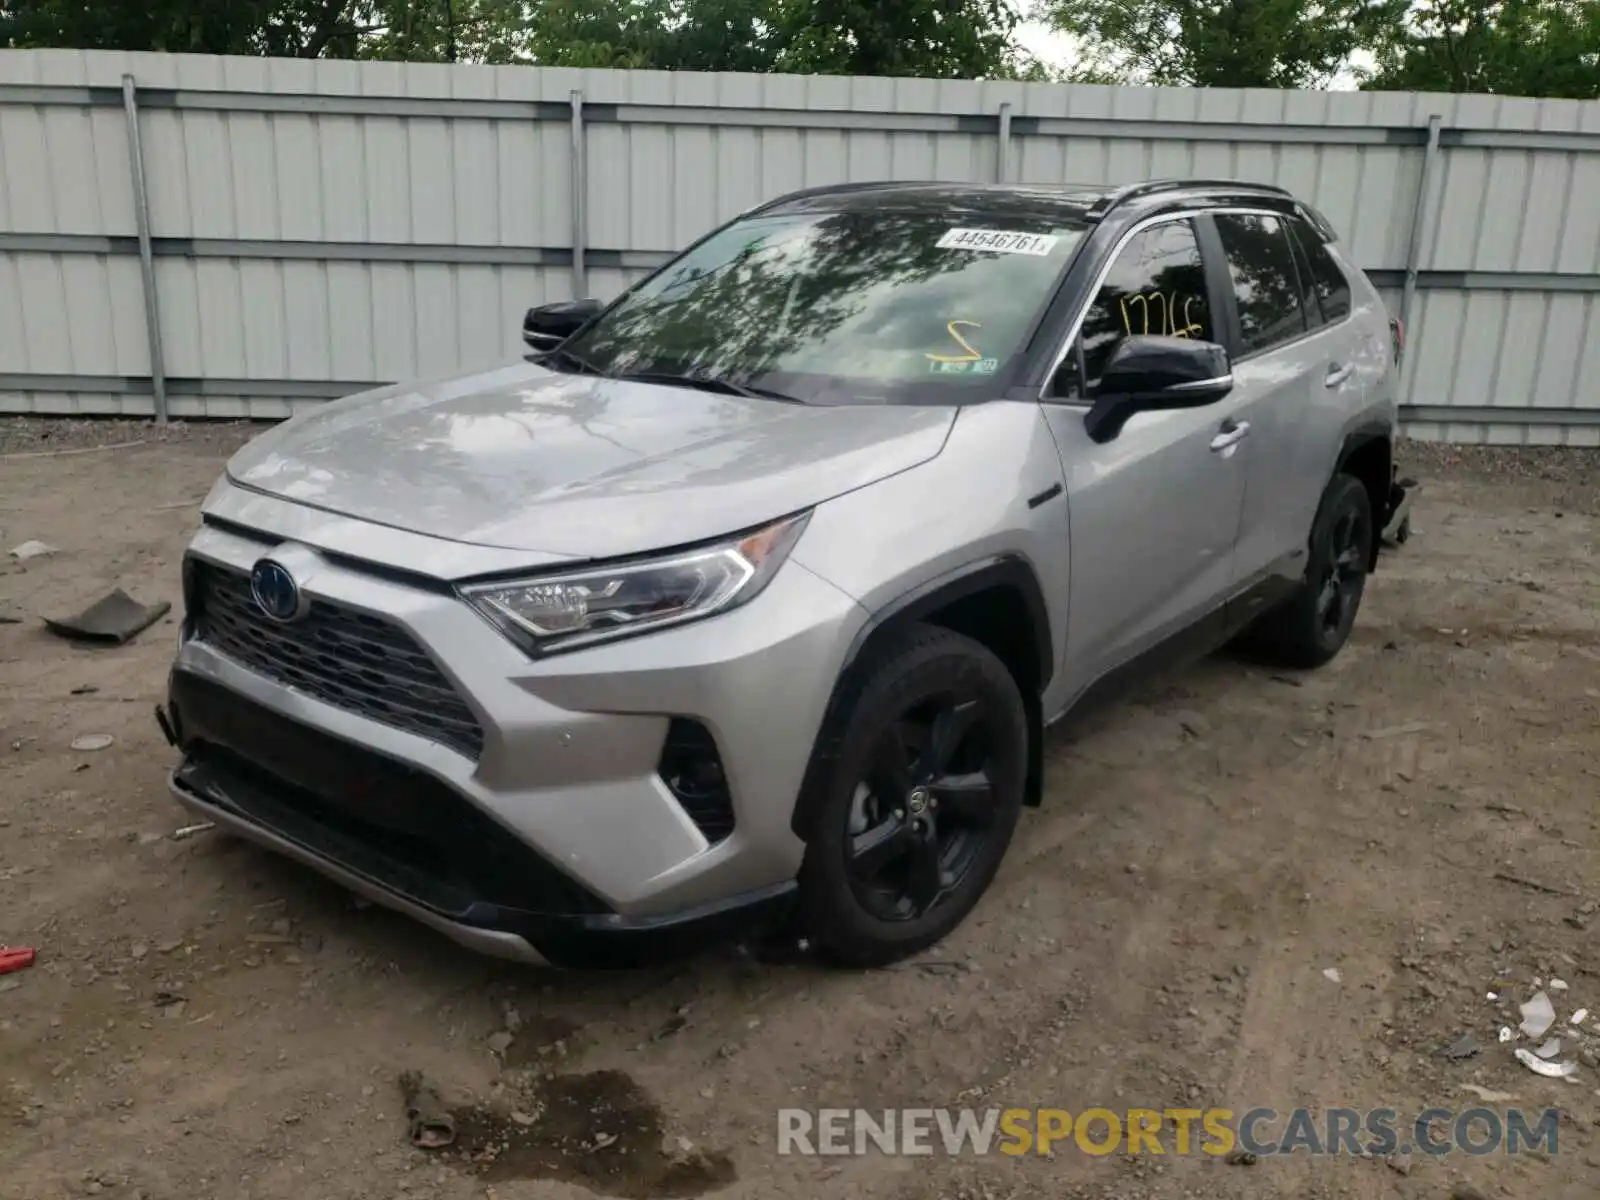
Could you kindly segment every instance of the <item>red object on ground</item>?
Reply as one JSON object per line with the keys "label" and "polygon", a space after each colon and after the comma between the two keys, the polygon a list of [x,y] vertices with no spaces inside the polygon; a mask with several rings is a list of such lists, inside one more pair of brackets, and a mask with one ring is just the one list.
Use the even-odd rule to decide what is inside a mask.
{"label": "red object on ground", "polygon": [[10,948],[0,947],[0,975],[30,967],[34,963],[36,955],[35,949],[29,948]]}

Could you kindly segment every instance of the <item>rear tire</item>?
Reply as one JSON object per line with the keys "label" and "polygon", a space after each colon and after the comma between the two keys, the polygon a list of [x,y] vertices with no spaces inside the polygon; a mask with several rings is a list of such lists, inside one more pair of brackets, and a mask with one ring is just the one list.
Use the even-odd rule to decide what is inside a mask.
{"label": "rear tire", "polygon": [[980,642],[941,628],[917,625],[874,651],[837,704],[818,749],[828,757],[816,765],[808,845],[800,876],[800,929],[825,958],[855,967],[882,965],[909,956],[941,940],[961,923],[988,888],[1010,843],[1023,803],[1028,757],[1028,716],[1017,684],[1004,664]]}
{"label": "rear tire", "polygon": [[1291,668],[1318,669],[1334,658],[1347,642],[1362,600],[1375,535],[1371,502],[1365,485],[1352,475],[1338,474],[1324,493],[1310,538],[1307,576],[1287,602],[1264,616],[1251,632],[1250,643],[1273,661]]}

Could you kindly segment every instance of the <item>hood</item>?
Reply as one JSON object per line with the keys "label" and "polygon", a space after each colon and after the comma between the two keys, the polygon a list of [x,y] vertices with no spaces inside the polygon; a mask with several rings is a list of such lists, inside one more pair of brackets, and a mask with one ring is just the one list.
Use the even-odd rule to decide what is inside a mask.
{"label": "hood", "polygon": [[555,373],[521,361],[495,371],[423,385],[404,385],[346,398],[286,422],[249,443],[228,464],[229,479],[244,487],[316,508],[429,536],[478,545],[582,558],[624,556],[712,538],[794,512],[920,464],[940,453],[955,410],[905,406],[809,406],[713,394],[686,388]]}

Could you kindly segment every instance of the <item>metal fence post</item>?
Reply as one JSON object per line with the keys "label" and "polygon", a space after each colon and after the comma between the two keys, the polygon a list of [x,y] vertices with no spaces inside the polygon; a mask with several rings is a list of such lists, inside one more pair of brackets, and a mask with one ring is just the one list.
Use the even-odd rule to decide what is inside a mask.
{"label": "metal fence post", "polygon": [[999,107],[997,153],[997,183],[1006,183],[1010,181],[1010,150],[1012,115],[1012,106],[1010,102],[1002,102]]}
{"label": "metal fence post", "polygon": [[[1399,315],[1409,344],[1411,337],[1411,317],[1415,299],[1425,227],[1428,223],[1428,208],[1440,145],[1442,117],[1439,113],[1429,116],[1427,141],[1411,223],[1404,282]],[[1406,375],[1403,403],[1410,403],[1415,372],[1407,370]]]}
{"label": "metal fence post", "polygon": [[158,424],[166,424],[168,419],[165,372],[151,236],[149,204],[142,152],[135,76],[125,73],[122,78],[122,90],[142,283],[155,419]]}
{"label": "metal fence post", "polygon": [[572,268],[571,281],[574,299],[579,300],[587,297],[585,252],[587,232],[586,136],[584,120],[582,91],[574,90],[570,93],[571,115],[571,152],[572,212],[571,219],[572,241]]}

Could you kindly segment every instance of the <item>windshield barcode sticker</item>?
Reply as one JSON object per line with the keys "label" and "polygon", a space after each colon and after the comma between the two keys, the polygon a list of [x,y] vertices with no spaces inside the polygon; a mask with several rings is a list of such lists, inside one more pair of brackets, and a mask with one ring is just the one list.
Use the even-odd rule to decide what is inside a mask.
{"label": "windshield barcode sticker", "polygon": [[1052,251],[1058,239],[1052,236],[995,230],[957,228],[948,230],[937,243],[939,248],[971,250],[1046,256]]}

